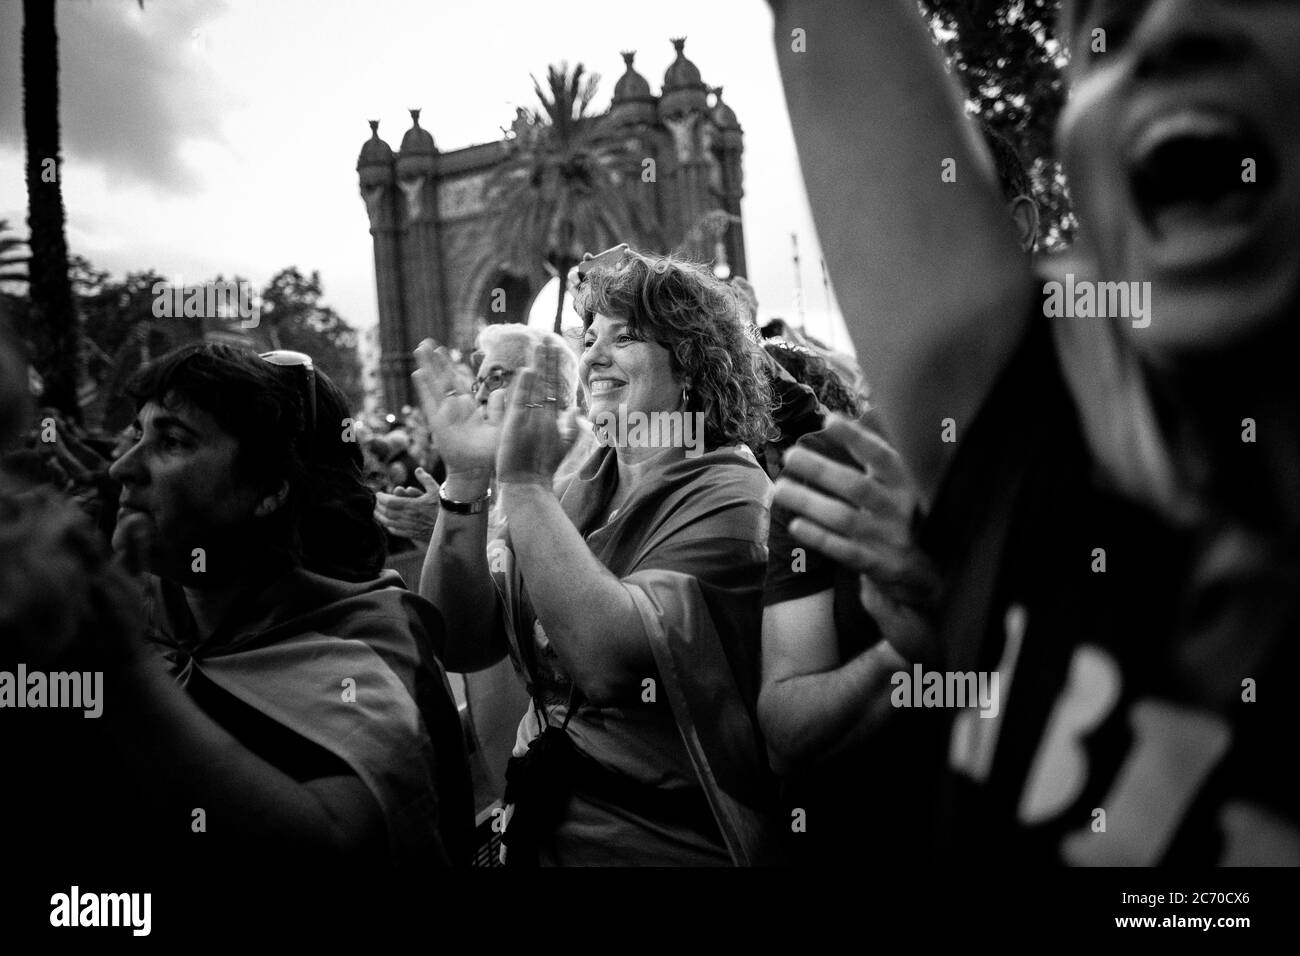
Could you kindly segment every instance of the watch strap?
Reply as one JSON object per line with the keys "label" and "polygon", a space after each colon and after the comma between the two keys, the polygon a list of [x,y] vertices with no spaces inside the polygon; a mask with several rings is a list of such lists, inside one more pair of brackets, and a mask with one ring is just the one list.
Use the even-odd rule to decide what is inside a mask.
{"label": "watch strap", "polygon": [[442,510],[459,515],[474,515],[484,512],[492,496],[490,487],[482,497],[468,501],[459,501],[446,497],[440,488],[439,497]]}

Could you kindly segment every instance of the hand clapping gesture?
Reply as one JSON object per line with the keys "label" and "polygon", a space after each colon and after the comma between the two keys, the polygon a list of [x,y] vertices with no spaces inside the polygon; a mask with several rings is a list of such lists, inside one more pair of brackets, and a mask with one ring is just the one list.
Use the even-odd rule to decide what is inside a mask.
{"label": "hand clapping gesture", "polygon": [[420,483],[423,490],[407,487],[395,487],[391,493],[378,492],[376,498],[375,518],[386,530],[396,536],[410,539],[418,545],[427,548],[435,526],[439,508],[439,484],[424,468],[420,467],[415,470],[415,477]]}
{"label": "hand clapping gesture", "polygon": [[550,488],[556,470],[577,436],[576,408],[568,407],[561,370],[559,346],[546,342],[536,348],[532,367],[521,370],[512,388],[504,422],[497,462],[498,479],[502,482],[537,484]]}
{"label": "hand clapping gesture", "polygon": [[420,366],[412,375],[433,440],[446,465],[449,475],[473,473],[489,474],[495,461],[500,440],[505,396],[504,389],[493,393],[483,414],[475,400],[472,376],[467,369],[452,360],[446,349],[426,338],[414,351]]}

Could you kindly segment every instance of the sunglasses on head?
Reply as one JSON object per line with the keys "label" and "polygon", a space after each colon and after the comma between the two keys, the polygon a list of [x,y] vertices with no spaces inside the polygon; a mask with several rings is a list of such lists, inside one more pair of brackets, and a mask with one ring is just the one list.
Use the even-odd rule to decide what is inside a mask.
{"label": "sunglasses on head", "polygon": [[624,242],[616,246],[595,255],[588,255],[577,266],[579,286],[583,283],[591,271],[598,268],[615,269],[622,267],[630,261],[639,261],[645,264],[648,270],[659,276],[664,276],[675,264],[665,257],[650,256],[634,251]]}
{"label": "sunglasses on head", "polygon": [[312,358],[305,353],[289,350],[275,350],[259,354],[260,358],[275,366],[303,369],[304,374],[299,376],[300,381],[305,381],[305,393],[303,397],[303,406],[306,413],[306,434],[309,440],[316,430],[316,380]]}

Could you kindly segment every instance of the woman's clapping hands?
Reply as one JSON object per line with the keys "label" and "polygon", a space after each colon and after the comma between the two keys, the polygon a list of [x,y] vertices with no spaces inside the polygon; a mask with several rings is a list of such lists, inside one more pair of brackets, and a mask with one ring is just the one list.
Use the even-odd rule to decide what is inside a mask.
{"label": "woman's clapping hands", "polygon": [[577,437],[576,408],[569,408],[561,368],[560,346],[545,341],[535,350],[532,367],[521,370],[510,392],[497,464],[499,481],[540,484],[550,487],[556,470]]}
{"label": "woman's clapping hands", "polygon": [[453,361],[446,349],[427,338],[414,350],[419,366],[412,375],[433,442],[445,462],[449,475],[479,472],[488,474],[496,461],[504,415],[505,393],[502,389],[492,394],[486,406],[480,408],[474,397],[473,376],[467,368]]}

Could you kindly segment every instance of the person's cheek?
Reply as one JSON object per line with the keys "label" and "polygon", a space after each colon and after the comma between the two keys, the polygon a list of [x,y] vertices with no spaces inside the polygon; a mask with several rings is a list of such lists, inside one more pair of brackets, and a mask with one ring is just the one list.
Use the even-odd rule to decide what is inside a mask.
{"label": "person's cheek", "polygon": [[198,466],[176,471],[168,485],[168,493],[161,502],[156,517],[160,542],[159,559],[171,563],[183,562],[188,566],[187,556],[196,548],[210,549],[208,513],[221,509],[229,499],[229,491],[210,482]]}
{"label": "person's cheek", "polygon": [[162,501],[151,516],[153,524],[154,542],[151,558],[154,570],[158,573],[166,575],[178,562],[174,553],[178,550],[181,540],[188,537],[184,524],[176,519],[171,501]]}
{"label": "person's cheek", "polygon": [[1115,119],[1119,116],[1115,85],[1118,78],[1114,67],[1081,75],[1061,113],[1057,129],[1057,150],[1062,159],[1080,224],[1080,236],[1090,248],[1107,249],[1112,264],[1123,256],[1129,186],[1119,150]]}
{"label": "person's cheek", "polygon": [[125,531],[120,520],[115,527],[111,539],[111,547],[115,553],[120,554],[126,549]]}

